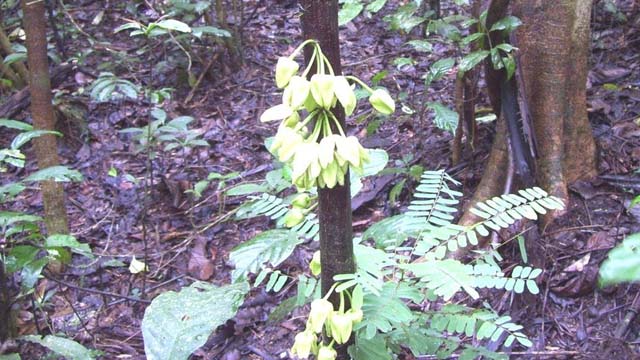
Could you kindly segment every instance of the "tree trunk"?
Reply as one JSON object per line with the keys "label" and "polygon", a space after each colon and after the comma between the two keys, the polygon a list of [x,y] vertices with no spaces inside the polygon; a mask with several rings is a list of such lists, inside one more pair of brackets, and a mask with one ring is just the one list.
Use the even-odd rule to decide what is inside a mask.
{"label": "tree trunk", "polygon": [[589,68],[588,62],[590,45],[590,22],[592,0],[577,0],[575,7],[575,17],[571,34],[571,63],[568,70],[567,111],[564,127],[565,135],[565,170],[566,182],[571,183],[579,179],[595,177],[597,173],[597,151],[595,141],[592,135],[592,129],[588,119],[586,97],[586,87]]}
{"label": "tree trunk", "polygon": [[[351,204],[349,173],[345,177],[345,182],[343,186],[336,185],[333,189],[319,189],[319,213],[321,262],[322,266],[321,281],[322,293],[325,294],[330,289],[334,282],[333,277],[338,274],[355,272],[355,265],[354,261]],[[305,39],[314,39],[318,41],[336,74],[341,74],[340,50],[338,32],[338,0],[301,0],[303,9],[302,26]],[[338,359],[348,359],[347,344],[335,347],[338,352]],[[334,109],[334,113],[339,120],[342,127],[345,128],[344,112],[339,106]],[[339,297],[333,295],[330,299],[336,309],[339,304]],[[305,58],[308,63],[311,56],[311,52],[305,51]]]}
{"label": "tree trunk", "polygon": [[[40,130],[54,130],[55,123],[49,74],[47,52],[46,22],[44,1],[22,0],[23,19],[26,36],[26,43],[28,55],[29,75],[29,88],[31,95],[31,109],[34,128]],[[64,203],[64,192],[62,184],[52,181],[46,181],[41,183],[45,213],[45,221],[48,234],[64,234],[68,233],[67,215]],[[57,143],[54,135],[44,135],[33,140],[39,168],[43,169],[60,164],[57,152]]]}
{"label": "tree trunk", "polygon": [[586,80],[588,67],[589,24],[590,20],[591,0],[571,0],[543,2],[531,0],[515,0],[513,14],[523,20],[523,25],[517,32],[518,44],[522,53],[520,58],[529,108],[533,121],[535,134],[538,141],[537,179],[540,186],[555,196],[568,200],[567,183],[581,178],[596,175],[596,154],[594,141],[588,121],[586,110]]}

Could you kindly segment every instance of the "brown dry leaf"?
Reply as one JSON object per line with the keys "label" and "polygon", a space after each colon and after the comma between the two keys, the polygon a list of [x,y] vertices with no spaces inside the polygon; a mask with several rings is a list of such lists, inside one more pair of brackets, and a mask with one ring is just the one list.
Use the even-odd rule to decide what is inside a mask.
{"label": "brown dry leaf", "polygon": [[613,248],[615,245],[615,238],[609,235],[607,231],[601,231],[594,234],[588,239],[587,244],[587,250],[603,250]]}
{"label": "brown dry leaf", "polygon": [[211,278],[214,272],[214,264],[212,259],[208,258],[206,248],[207,240],[203,237],[197,237],[193,248],[191,252],[191,256],[188,263],[188,272],[193,276],[201,280],[207,280]]}

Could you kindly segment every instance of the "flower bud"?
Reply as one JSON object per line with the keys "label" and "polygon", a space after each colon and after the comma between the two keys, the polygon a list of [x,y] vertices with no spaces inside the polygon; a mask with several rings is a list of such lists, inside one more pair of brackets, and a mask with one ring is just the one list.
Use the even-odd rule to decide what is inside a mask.
{"label": "flower bud", "polygon": [[298,113],[299,112],[293,112],[293,114],[285,119],[283,122],[283,125],[289,128],[295,128],[295,127],[300,121],[300,117]]}
{"label": "flower bud", "polygon": [[283,103],[291,107],[292,109],[297,110],[303,106],[309,95],[310,89],[310,83],[305,78],[298,76],[293,76],[290,80],[288,85],[283,93]]}
{"label": "flower bud", "polygon": [[301,209],[294,207],[288,211],[284,218],[284,225],[289,228],[295,227],[295,226],[299,224],[305,219],[305,215]]}
{"label": "flower bud", "polygon": [[333,310],[333,305],[327,300],[322,298],[314,300],[311,304],[311,309],[309,315],[308,326],[316,333],[320,333],[325,322],[328,317]]}
{"label": "flower bud", "polygon": [[340,156],[340,157],[348,162],[352,165],[356,167],[360,167],[360,148],[361,146],[357,138],[353,136],[347,137],[340,137],[336,142],[337,152]]}
{"label": "flower bud", "polygon": [[312,331],[306,330],[299,333],[295,336],[294,344],[291,349],[291,354],[299,358],[303,359],[307,359],[311,352],[313,347],[316,342],[316,335]]}
{"label": "flower bud", "polygon": [[311,93],[316,103],[321,107],[328,110],[331,108],[334,98],[334,76],[330,75],[320,74],[314,74],[311,79]]}
{"label": "flower bud", "polygon": [[347,80],[344,76],[336,76],[334,82],[334,88],[336,97],[343,107],[347,116],[351,115],[356,107],[357,100],[354,92],[351,86]]}
{"label": "flower bud", "polygon": [[299,193],[292,201],[292,206],[298,208],[305,209],[309,206],[311,202],[311,198],[309,194],[305,193]]}
{"label": "flower bud", "polygon": [[363,318],[363,313],[361,309],[357,309],[351,308],[346,312],[346,316],[347,314],[351,320],[353,324],[357,324],[361,322]]}
{"label": "flower bud", "polygon": [[330,163],[334,161],[334,153],[336,145],[336,140],[342,136],[333,134],[322,138],[319,144],[319,162],[322,168],[326,168]]}
{"label": "flower bud", "polygon": [[313,256],[311,261],[309,265],[311,272],[314,276],[318,276],[321,272],[320,251],[316,251]]}
{"label": "flower bud", "polygon": [[385,115],[391,115],[395,110],[395,102],[388,93],[388,92],[382,89],[377,89],[370,95],[369,100],[372,106],[379,112]]}
{"label": "flower bud", "polygon": [[293,60],[289,58],[285,57],[280,57],[277,62],[276,69],[275,80],[276,78],[276,84],[278,88],[284,88],[289,82],[293,75],[297,72],[299,68],[299,64]]}
{"label": "flower bud", "polygon": [[339,167],[337,163],[333,161],[324,168],[321,173],[321,177],[323,181],[327,188],[333,188],[339,180],[338,177],[338,171]]}
{"label": "flower bud", "polygon": [[343,344],[347,342],[350,338],[353,327],[353,322],[350,315],[343,313],[336,312],[334,311],[331,315],[329,319],[329,326],[331,329],[332,336],[335,341],[339,344]]}
{"label": "flower bud", "polygon": [[318,360],[335,360],[337,356],[337,352],[331,347],[327,346],[321,346],[318,352],[317,359]]}

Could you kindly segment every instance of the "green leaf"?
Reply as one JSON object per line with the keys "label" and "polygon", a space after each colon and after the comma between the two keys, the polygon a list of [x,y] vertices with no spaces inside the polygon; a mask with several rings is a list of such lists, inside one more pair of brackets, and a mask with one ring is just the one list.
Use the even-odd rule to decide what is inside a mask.
{"label": "green leaf", "polygon": [[349,347],[349,353],[354,360],[390,360],[394,358],[390,355],[383,337],[379,334],[371,339],[367,339],[360,337],[356,337],[355,344]]}
{"label": "green leaf", "polygon": [[366,5],[366,10],[372,13],[377,13],[387,2],[387,0],[375,0]]}
{"label": "green leaf", "polygon": [[158,22],[155,24],[159,27],[168,30],[176,31],[185,33],[189,33],[192,31],[191,27],[187,24],[183,22],[173,19],[166,19]]}
{"label": "green leaf", "polygon": [[33,130],[33,126],[27,123],[10,119],[0,118],[0,126],[18,130],[25,131],[29,131]]}
{"label": "green leaf", "polygon": [[26,61],[27,59],[27,54],[23,52],[18,52],[20,53],[12,53],[8,55],[4,58],[4,64],[6,65],[10,65],[17,62]]}
{"label": "green leaf", "polygon": [[458,114],[441,103],[437,102],[431,102],[427,104],[427,107],[435,112],[435,116],[434,121],[435,125],[442,130],[452,132],[450,133],[454,134],[458,125],[459,118]]}
{"label": "green leaf", "polygon": [[629,282],[636,282],[640,281],[640,232],[627,237],[623,242],[610,251],[607,258],[601,265],[599,273],[599,283],[601,287]]}
{"label": "green leaf", "polygon": [[25,182],[37,182],[41,181],[52,180],[58,182],[70,182],[68,181],[78,182],[83,180],[82,174],[75,170],[72,170],[64,166],[54,166],[52,167],[46,168],[35,172],[23,180]]}
{"label": "green leaf", "polygon": [[43,337],[35,335],[27,335],[19,338],[19,339],[32,342],[37,343],[60,355],[69,360],[86,360],[95,359],[91,351],[75,341],[66,338],[50,335]]}
{"label": "green leaf", "polygon": [[451,58],[444,58],[446,59],[441,59],[432,64],[427,74],[423,76],[427,85],[434,81],[441,79],[445,75],[446,75],[449,70],[452,69],[455,64],[455,59]]}
{"label": "green leaf", "polygon": [[474,33],[470,35],[465,37],[461,40],[461,44],[464,45],[468,45],[471,43],[483,38],[485,35],[484,33],[480,32],[476,33]]}
{"label": "green leaf", "polygon": [[471,53],[467,55],[460,61],[459,66],[459,71],[464,73],[470,70],[478,64],[487,57],[491,53],[487,50],[480,50]]}
{"label": "green leaf", "polygon": [[128,22],[124,24],[119,26],[114,29],[114,33],[120,32],[121,31],[130,29],[134,29],[138,30],[142,28],[142,26],[140,23],[136,22]]}
{"label": "green leaf", "polygon": [[21,360],[21,358],[19,354],[15,353],[10,353],[12,354],[8,354],[0,355],[0,360]]}
{"label": "green leaf", "polygon": [[490,31],[502,31],[510,32],[512,31],[519,26],[523,24],[522,23],[520,19],[514,16],[508,16],[502,19],[501,19],[492,25]]}
{"label": "green leaf", "polygon": [[262,232],[250,240],[237,246],[230,252],[229,259],[234,265],[235,269],[232,273],[232,279],[236,280],[245,276],[250,273],[258,273],[264,264],[269,263],[271,266],[276,267],[290,256],[297,245],[305,240],[298,237],[295,232],[288,230],[276,229]]}
{"label": "green leaf", "polygon": [[268,192],[269,188],[266,184],[249,183],[245,184],[240,184],[229,189],[225,193],[230,196],[238,196],[259,193]]}
{"label": "green leaf", "polygon": [[339,11],[338,16],[338,25],[341,26],[345,25],[350,22],[356,17],[360,14],[364,7],[363,3],[357,2],[348,2],[343,4],[343,5]]}
{"label": "green leaf", "polygon": [[22,132],[16,136],[13,140],[11,144],[11,149],[17,150],[30,140],[44,135],[49,134],[60,136],[63,135],[59,132],[55,131],[43,130],[32,130],[30,131]]}
{"label": "green leaf", "polygon": [[88,257],[92,257],[91,250],[88,244],[83,244],[78,241],[74,236],[63,234],[55,234],[47,237],[45,241],[45,246],[50,248],[55,247],[67,247],[79,253]]}
{"label": "green leaf", "polygon": [[430,52],[434,49],[431,43],[425,40],[412,40],[407,42],[407,44],[413,47],[416,51],[423,52]]}
{"label": "green leaf", "polygon": [[218,37],[231,37],[231,33],[229,31],[212,26],[198,26],[192,28],[192,32],[195,37],[200,38],[204,35],[210,35]]}
{"label": "green leaf", "polygon": [[249,289],[248,283],[244,282],[218,287],[202,282],[197,282],[179,292],[170,291],[162,294],[155,298],[146,310],[142,322],[142,333],[144,341],[145,353],[148,359],[186,360],[191,354],[205,343],[212,331],[235,315]]}

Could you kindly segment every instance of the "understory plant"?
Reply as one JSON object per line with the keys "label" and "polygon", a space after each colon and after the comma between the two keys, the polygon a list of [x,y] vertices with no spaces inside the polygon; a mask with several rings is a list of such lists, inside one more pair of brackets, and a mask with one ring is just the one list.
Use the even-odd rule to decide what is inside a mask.
{"label": "understory plant", "polygon": [[[315,188],[339,184],[344,176],[343,166],[353,169],[357,176],[372,175],[382,170],[388,158],[385,153],[370,172],[360,171],[376,151],[363,149],[356,140],[347,148],[344,133],[326,125],[333,120],[325,111],[340,103],[348,115],[355,110],[354,97],[346,96],[353,88],[316,62],[323,62],[321,50],[314,40],[303,43],[290,57],[280,59],[276,68],[276,85],[284,89],[283,102],[265,111],[260,120],[281,120],[275,139],[266,143],[283,167],[268,173],[265,183],[275,183],[289,179],[299,193],[286,196],[280,195],[281,190],[250,196],[235,214],[242,219],[258,216],[267,216],[276,221],[276,229],[264,231],[233,250],[229,255],[236,268],[232,274],[233,281],[244,281],[255,275],[253,283],[256,287],[268,278],[267,291],[279,291],[292,281],[297,282],[297,295],[283,302],[272,314],[272,320],[281,319],[297,307],[312,302],[305,328],[296,335],[291,354],[300,358],[335,359],[335,345],[350,343],[349,352],[353,359],[392,359],[394,355],[409,349],[415,356],[431,354],[444,359],[457,351],[461,358],[471,359],[476,357],[501,358],[506,357],[481,346],[486,341],[498,342],[508,349],[517,343],[529,348],[531,342],[509,315],[497,314],[487,303],[481,308],[462,305],[464,299],[480,300],[481,289],[498,289],[519,294],[527,291],[536,295],[539,291],[535,280],[543,271],[529,266],[515,266],[508,275],[498,265],[499,254],[495,250],[480,251],[473,261],[465,263],[447,256],[458,249],[479,244],[477,239],[526,219],[536,220],[539,213],[564,208],[561,201],[537,187],[498,197],[479,203],[471,210],[483,220],[471,226],[461,226],[453,223],[460,193],[452,188],[459,184],[443,171],[426,171],[422,174],[412,202],[405,213],[386,218],[368,228],[354,243],[357,271],[352,274],[340,274],[333,279],[338,282],[325,294],[320,294],[317,277],[321,270],[318,253],[314,254],[310,264],[312,276],[300,275],[294,278],[277,269],[295,250],[298,245],[317,239],[317,226]],[[306,44],[315,48],[311,66],[316,66],[320,77],[305,79],[306,69],[298,79],[299,66],[293,58]],[[373,90],[351,77],[346,77],[371,92],[370,103],[383,114],[393,108],[393,101],[384,90]],[[322,140],[336,136],[344,137],[323,148]],[[338,294],[339,306],[335,307],[327,300],[334,293]],[[340,171],[330,170],[333,162]],[[352,196],[359,190],[352,188]]]}
{"label": "understory plant", "polygon": [[[93,259],[92,251],[87,244],[80,243],[74,236],[67,234],[45,234],[40,230],[43,220],[40,216],[20,211],[2,210],[0,214],[0,319],[0,341],[15,336],[14,313],[17,309],[16,305],[30,300],[35,317],[44,309],[55,292],[55,288],[47,291],[37,291],[37,283],[50,263],[67,264],[71,261],[72,253]],[[21,168],[25,166],[26,157],[21,149],[32,139],[47,134],[62,135],[56,131],[34,130],[32,125],[14,120],[0,119],[0,127],[18,132],[8,148],[0,148],[0,174],[8,172],[12,168]],[[63,166],[55,166],[39,170],[17,181],[0,184],[0,204],[5,205],[33,185],[41,181],[55,181],[59,182],[82,181],[81,173]],[[93,357],[92,353],[81,345],[62,336],[48,335],[42,338],[38,335],[26,335],[18,339],[38,343],[62,355]],[[19,359],[18,354],[12,354],[13,358]],[[45,320],[45,326],[50,327],[49,323]],[[68,348],[68,352],[59,349]]]}

